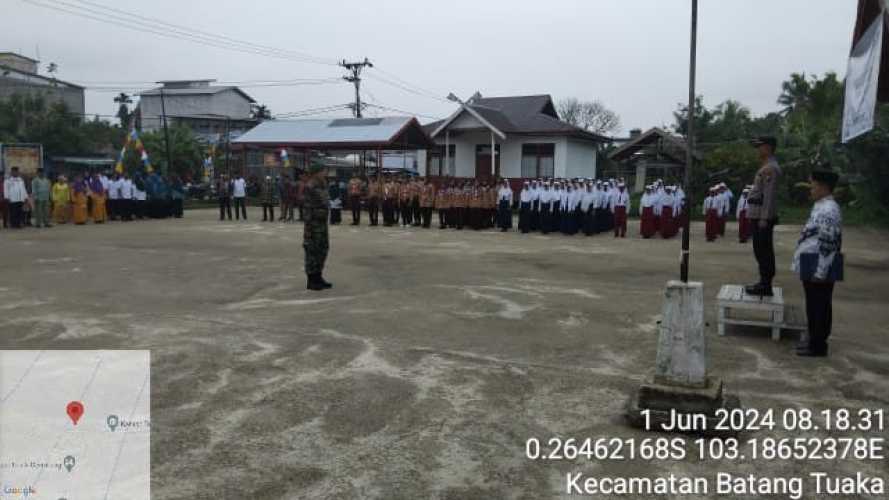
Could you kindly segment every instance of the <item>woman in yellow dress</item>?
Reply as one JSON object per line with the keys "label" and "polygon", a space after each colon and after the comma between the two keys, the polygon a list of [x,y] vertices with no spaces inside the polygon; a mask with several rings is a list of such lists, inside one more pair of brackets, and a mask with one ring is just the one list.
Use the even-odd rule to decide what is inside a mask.
{"label": "woman in yellow dress", "polygon": [[88,187],[86,181],[83,180],[82,176],[78,174],[75,179],[71,193],[71,198],[73,205],[72,219],[75,224],[80,225],[85,224],[88,216],[87,209]]}
{"label": "woman in yellow dress", "polygon": [[89,188],[90,196],[92,199],[92,216],[93,222],[99,224],[104,223],[107,217],[106,204],[106,195],[105,190],[98,173],[95,173],[92,177],[89,183]]}
{"label": "woman in yellow dress", "polygon": [[65,175],[60,175],[52,188],[51,194],[53,219],[56,224],[63,224],[67,222],[68,218],[68,212],[71,201],[71,194]]}

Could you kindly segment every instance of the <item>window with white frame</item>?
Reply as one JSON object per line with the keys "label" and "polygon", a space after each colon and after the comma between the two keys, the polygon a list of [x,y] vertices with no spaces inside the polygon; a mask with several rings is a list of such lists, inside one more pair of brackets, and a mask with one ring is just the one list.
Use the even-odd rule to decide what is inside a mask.
{"label": "window with white frame", "polygon": [[525,178],[531,178],[554,177],[554,157],[555,143],[527,143],[522,145],[522,170],[521,175]]}

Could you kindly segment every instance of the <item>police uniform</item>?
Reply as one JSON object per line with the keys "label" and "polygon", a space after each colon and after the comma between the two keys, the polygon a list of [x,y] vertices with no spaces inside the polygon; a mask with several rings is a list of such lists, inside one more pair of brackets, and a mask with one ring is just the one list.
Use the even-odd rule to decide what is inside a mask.
{"label": "police uniform", "polygon": [[775,260],[773,235],[775,226],[777,222],[777,183],[780,173],[780,169],[774,155],[776,140],[772,137],[760,137],[751,143],[757,147],[767,145],[771,147],[772,156],[765,160],[755,176],[753,186],[748,197],[748,215],[751,225],[754,254],[758,264],[760,281],[754,285],[748,286],[746,291],[751,294],[768,296],[772,294],[771,286],[775,273]]}

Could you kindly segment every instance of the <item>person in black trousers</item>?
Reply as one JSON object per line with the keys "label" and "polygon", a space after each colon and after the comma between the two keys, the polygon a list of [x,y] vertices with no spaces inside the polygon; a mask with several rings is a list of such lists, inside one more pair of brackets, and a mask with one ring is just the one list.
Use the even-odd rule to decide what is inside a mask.
{"label": "person in black trousers", "polygon": [[224,174],[217,180],[215,188],[219,206],[220,215],[219,220],[221,221],[225,220],[226,213],[229,221],[232,220],[231,189],[231,184],[226,175]]}
{"label": "person in black trousers", "polygon": [[781,171],[774,154],[776,149],[776,138],[765,136],[752,141],[752,145],[757,148],[761,165],[755,177],[753,186],[748,197],[748,217],[752,226],[752,232],[754,254],[758,265],[760,278],[758,282],[745,288],[746,293],[751,295],[768,296],[773,296],[772,281],[775,275],[774,235],[774,228],[777,223],[777,189],[778,181]]}
{"label": "person in black trousers", "polygon": [[832,326],[832,295],[835,281],[842,279],[842,221],[840,207],[833,198],[832,193],[838,179],[837,174],[827,170],[819,170],[812,173],[810,181],[811,189],[810,193],[814,203],[810,216],[802,231],[793,260],[793,270],[799,274],[805,292],[808,327],[808,338],[797,346],[797,356],[817,357],[826,356],[828,351],[827,341],[831,334]]}

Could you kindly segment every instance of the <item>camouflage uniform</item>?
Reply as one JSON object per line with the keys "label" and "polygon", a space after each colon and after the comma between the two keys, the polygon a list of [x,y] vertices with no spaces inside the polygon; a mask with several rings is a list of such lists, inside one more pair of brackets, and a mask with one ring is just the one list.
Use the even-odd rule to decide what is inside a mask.
{"label": "camouflage uniform", "polygon": [[327,184],[326,180],[312,178],[306,182],[303,194],[304,198],[304,241],[303,245],[305,252],[305,271],[307,275],[321,274],[329,250],[328,227],[328,217],[329,197]]}

